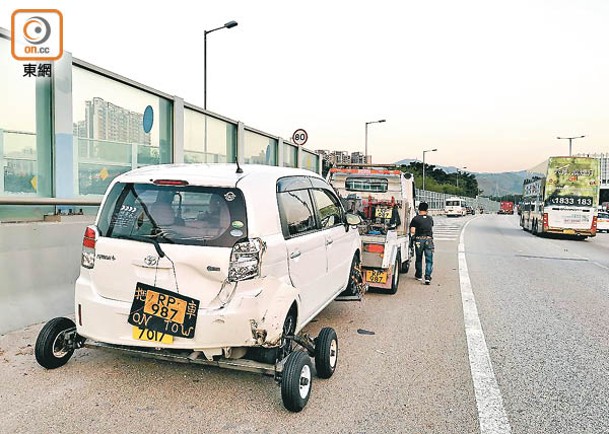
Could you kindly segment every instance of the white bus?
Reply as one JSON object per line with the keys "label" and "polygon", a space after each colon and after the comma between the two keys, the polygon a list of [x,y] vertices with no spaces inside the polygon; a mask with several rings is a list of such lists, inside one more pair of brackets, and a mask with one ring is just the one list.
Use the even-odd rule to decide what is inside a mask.
{"label": "white bus", "polygon": [[466,216],[466,205],[465,200],[455,196],[456,197],[450,197],[445,200],[445,207],[444,211],[448,217],[455,216],[455,217],[462,216]]}
{"label": "white bus", "polygon": [[600,167],[598,159],[586,157],[550,157],[547,161],[529,171],[532,177],[524,181],[523,201],[520,224],[525,231],[529,231],[536,235],[547,233],[573,235],[583,238],[595,236],[597,231],[597,210],[600,181]]}

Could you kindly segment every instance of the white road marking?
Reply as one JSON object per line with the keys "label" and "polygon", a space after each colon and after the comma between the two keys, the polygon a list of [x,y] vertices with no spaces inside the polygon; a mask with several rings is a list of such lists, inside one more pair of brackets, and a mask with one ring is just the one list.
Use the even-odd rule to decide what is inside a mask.
{"label": "white road marking", "polygon": [[473,220],[469,220],[464,226],[461,232],[458,250],[459,272],[462,300],[463,305],[465,330],[467,339],[470,367],[474,388],[481,434],[503,434],[511,433],[511,428],[503,404],[502,398],[492,366],[491,360],[482,329],[470,280],[465,256],[464,233],[467,226]]}

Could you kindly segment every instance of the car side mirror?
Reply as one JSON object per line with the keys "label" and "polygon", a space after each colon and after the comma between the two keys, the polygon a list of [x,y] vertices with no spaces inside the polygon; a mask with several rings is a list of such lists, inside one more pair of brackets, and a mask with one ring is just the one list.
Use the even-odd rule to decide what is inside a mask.
{"label": "car side mirror", "polygon": [[359,215],[347,213],[346,215],[346,219],[347,227],[352,226],[356,226],[362,223],[362,219]]}

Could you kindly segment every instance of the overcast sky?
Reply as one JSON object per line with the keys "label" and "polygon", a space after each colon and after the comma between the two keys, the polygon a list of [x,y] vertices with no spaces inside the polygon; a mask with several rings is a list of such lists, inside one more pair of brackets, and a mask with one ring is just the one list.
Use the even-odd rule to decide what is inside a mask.
{"label": "overcast sky", "polygon": [[89,1],[1,0],[0,5],[0,26],[10,30],[10,14],[18,8],[58,8],[64,15],[64,48],[74,56],[203,107],[203,32],[235,19],[240,25],[208,35],[208,109],[287,139],[299,127],[309,132],[308,149],[364,151],[365,122],[386,118],[387,123],[370,125],[368,149],[375,162],[392,162],[405,158],[422,158],[422,150],[438,148],[425,156],[428,164],[450,165],[483,172],[522,170],[533,166],[551,155],[568,155],[568,142],[555,137],[586,136],[573,142],[574,152],[609,152],[609,0],[542,0],[330,1],[208,1],[190,2],[105,0]]}

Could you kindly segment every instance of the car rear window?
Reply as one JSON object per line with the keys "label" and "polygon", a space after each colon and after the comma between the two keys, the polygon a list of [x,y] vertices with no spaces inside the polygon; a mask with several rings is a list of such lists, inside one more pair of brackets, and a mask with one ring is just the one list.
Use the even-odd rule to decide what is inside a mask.
{"label": "car rear window", "polygon": [[385,178],[361,177],[348,177],[345,182],[346,189],[347,191],[370,192],[379,192],[383,193],[388,191],[388,180]]}
{"label": "car rear window", "polygon": [[247,236],[247,228],[245,204],[242,192],[238,189],[191,186],[160,186],[149,184],[125,183],[116,183],[109,193],[101,212],[98,225],[101,236],[149,242],[155,240],[162,243],[232,247],[235,242]]}

